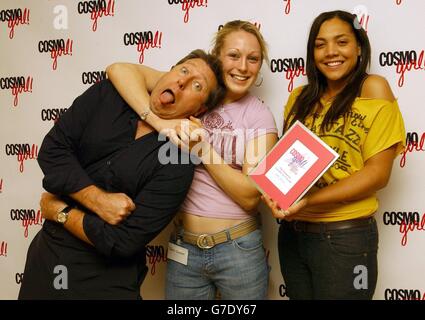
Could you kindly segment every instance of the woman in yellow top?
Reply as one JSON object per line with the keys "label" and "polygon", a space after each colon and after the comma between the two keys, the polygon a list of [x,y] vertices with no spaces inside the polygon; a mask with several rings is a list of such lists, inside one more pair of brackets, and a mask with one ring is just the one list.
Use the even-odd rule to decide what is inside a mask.
{"label": "woman in yellow top", "polygon": [[366,71],[370,63],[371,50],[366,32],[361,28],[354,15],[343,11],[333,11],[320,14],[314,21],[310,31],[307,48],[307,85],[294,91],[289,98],[284,113],[284,132],[297,120],[301,121],[339,154],[338,160],[318,181],[304,198],[286,210],[279,208],[275,201],[264,195],[264,200],[271,209],[274,216],[283,220],[279,230],[278,245],[281,269],[290,299],[372,299],[377,279],[377,259],[378,237],[376,222],[373,216],[378,207],[376,191],[386,186],[389,180],[394,159],[404,148],[405,134],[403,120],[396,101],[386,79],[376,75],[368,75]]}

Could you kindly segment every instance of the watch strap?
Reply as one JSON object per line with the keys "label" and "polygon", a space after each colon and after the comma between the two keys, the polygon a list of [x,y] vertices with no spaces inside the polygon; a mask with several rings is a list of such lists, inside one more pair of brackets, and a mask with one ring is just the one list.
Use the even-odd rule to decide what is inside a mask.
{"label": "watch strap", "polygon": [[68,214],[69,212],[69,211],[73,209],[73,206],[68,205],[63,209],[58,212],[62,212]]}

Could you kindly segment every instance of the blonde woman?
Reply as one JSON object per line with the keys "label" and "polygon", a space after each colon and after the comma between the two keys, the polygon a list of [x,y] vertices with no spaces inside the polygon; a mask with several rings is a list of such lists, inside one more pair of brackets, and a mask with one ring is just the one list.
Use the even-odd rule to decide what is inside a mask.
{"label": "blonde woman", "polygon": [[[194,179],[187,197],[180,211],[180,221],[171,240],[174,245],[187,249],[187,262],[169,260],[167,266],[166,299],[214,299],[219,291],[222,299],[266,299],[268,289],[268,267],[260,229],[257,208],[260,198],[260,194],[247,178],[248,171],[277,142],[277,131],[272,114],[266,105],[248,91],[261,81],[260,70],[263,60],[267,60],[267,51],[265,41],[256,27],[249,22],[237,20],[227,23],[217,32],[212,53],[219,57],[223,65],[224,81],[228,90],[223,102],[214,109],[204,114],[200,121],[192,118],[191,125],[206,130],[207,134],[203,136],[203,152],[199,159],[203,162],[196,167]],[[147,93],[161,76],[160,72],[147,67],[128,64],[114,64],[107,69],[108,75],[122,96],[137,113],[157,130],[173,128],[176,123],[159,119],[149,112]],[[177,88],[172,92],[164,92],[163,98],[171,101],[178,92]],[[180,137],[189,133],[180,132]]]}

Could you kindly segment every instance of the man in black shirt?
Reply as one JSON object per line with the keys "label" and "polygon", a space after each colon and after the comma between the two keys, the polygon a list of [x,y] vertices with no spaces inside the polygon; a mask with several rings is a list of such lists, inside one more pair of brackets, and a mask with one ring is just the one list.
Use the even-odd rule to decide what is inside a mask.
{"label": "man in black shirt", "polygon": [[[194,168],[190,163],[173,164],[162,161],[159,156],[160,149],[166,147],[169,152],[181,152],[169,142],[165,141],[130,108],[119,95],[108,79],[94,85],[78,97],[45,137],[39,153],[38,160],[44,174],[43,187],[52,194],[45,195],[41,200],[46,203],[43,215],[46,219],[42,229],[34,238],[28,250],[23,283],[19,295],[19,299],[140,299],[140,286],[147,272],[145,253],[145,246],[169,224],[183,200],[191,184]],[[181,118],[201,113],[208,107],[214,107],[224,95],[221,66],[217,59],[198,49],[184,58],[158,81],[150,96],[151,112],[163,118]],[[177,159],[189,159],[179,155]]]}

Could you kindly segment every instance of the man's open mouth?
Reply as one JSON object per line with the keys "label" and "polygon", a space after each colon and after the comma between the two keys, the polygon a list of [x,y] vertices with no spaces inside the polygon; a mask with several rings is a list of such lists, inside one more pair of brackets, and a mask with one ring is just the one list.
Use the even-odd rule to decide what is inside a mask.
{"label": "man's open mouth", "polygon": [[173,104],[175,101],[175,96],[172,90],[171,89],[167,89],[163,91],[160,96],[160,102],[165,105],[166,104]]}

